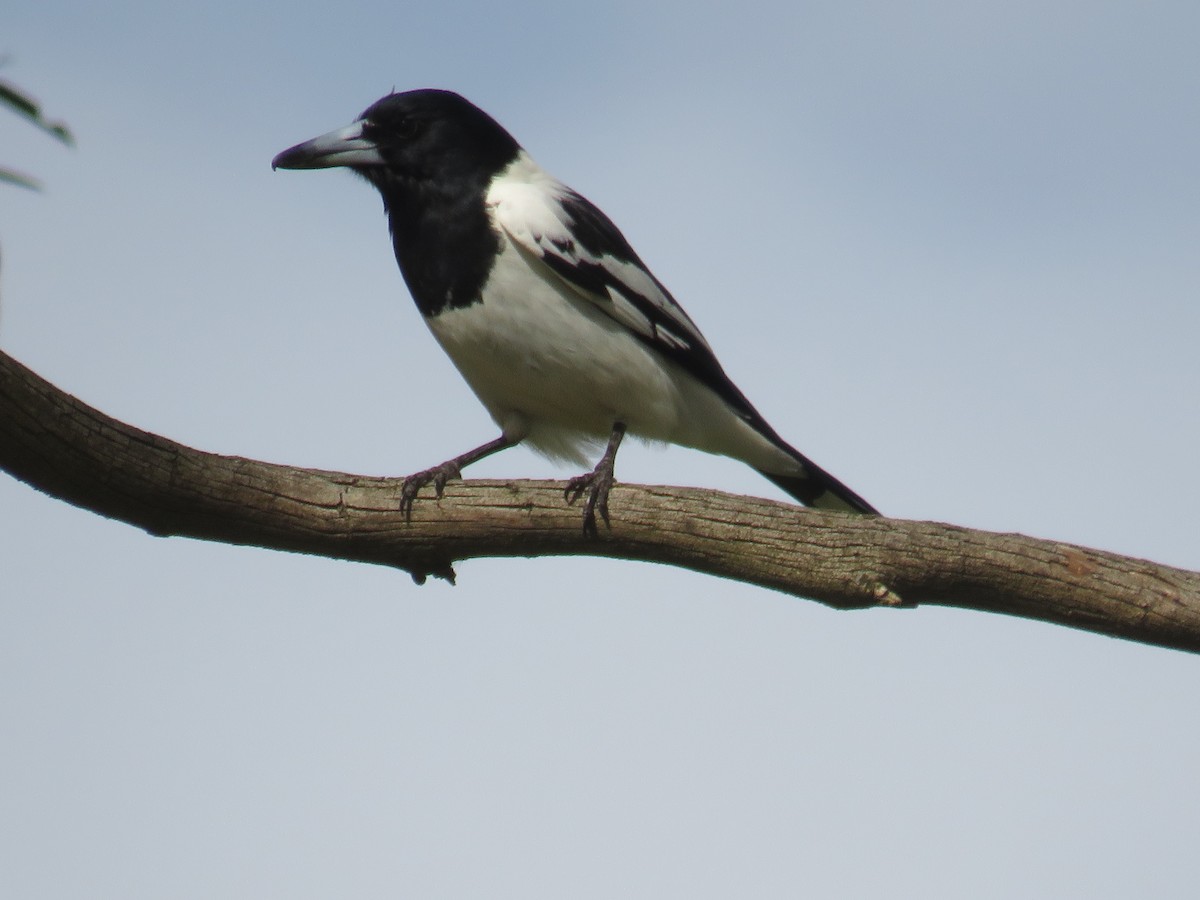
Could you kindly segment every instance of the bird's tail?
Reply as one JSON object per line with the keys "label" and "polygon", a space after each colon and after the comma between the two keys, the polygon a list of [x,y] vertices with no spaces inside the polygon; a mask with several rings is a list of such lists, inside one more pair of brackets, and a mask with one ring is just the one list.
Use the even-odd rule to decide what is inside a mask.
{"label": "bird's tail", "polygon": [[834,477],[789,447],[788,449],[803,466],[804,475],[780,475],[758,469],[759,473],[805,505],[820,509],[844,511],[870,515],[879,515],[878,511],[857,494]]}

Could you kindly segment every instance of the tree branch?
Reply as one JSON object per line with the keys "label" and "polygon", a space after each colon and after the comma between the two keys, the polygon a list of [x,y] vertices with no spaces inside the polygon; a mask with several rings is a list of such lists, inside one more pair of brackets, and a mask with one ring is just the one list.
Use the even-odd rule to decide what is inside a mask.
{"label": "tree branch", "polygon": [[5,354],[0,354],[0,468],[49,495],[162,536],[175,535],[387,565],[409,571],[419,583],[430,575],[453,579],[453,561],[477,557],[585,554],[666,563],[815,599],[836,608],[938,604],[1018,615],[1173,648],[1200,652],[1200,574],[1057,542],[970,530],[948,525],[818,512],[776,502],[696,489],[619,485],[612,490],[613,527],[590,541],[582,535],[579,510],[563,503],[561,482],[532,481],[452,483],[442,501],[418,500],[409,523],[399,513],[400,480],[290,467],[198,451],[116,421],[61,391]]}

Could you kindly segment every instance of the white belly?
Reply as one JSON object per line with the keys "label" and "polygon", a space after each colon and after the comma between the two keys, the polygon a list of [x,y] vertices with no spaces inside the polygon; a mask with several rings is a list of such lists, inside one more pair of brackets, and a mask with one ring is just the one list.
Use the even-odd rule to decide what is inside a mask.
{"label": "white belly", "polygon": [[483,302],[465,308],[448,310],[428,321],[431,331],[507,437],[522,440],[549,456],[583,463],[585,450],[608,439],[614,422],[624,422],[630,434],[649,440],[675,443],[738,458],[764,469],[790,468],[794,462],[735,415],[714,393],[642,342],[589,301],[578,296],[547,270],[548,279],[528,279],[529,260],[508,244],[483,292]]}
{"label": "white belly", "polygon": [[429,321],[432,332],[496,422],[511,439],[523,439],[549,455],[580,460],[583,447],[607,439],[615,422],[625,422],[630,432],[667,441],[674,430],[678,398],[672,378],[661,359],[591,304],[541,281],[536,291],[509,292],[501,269],[485,289],[483,302],[464,309],[449,310]]}

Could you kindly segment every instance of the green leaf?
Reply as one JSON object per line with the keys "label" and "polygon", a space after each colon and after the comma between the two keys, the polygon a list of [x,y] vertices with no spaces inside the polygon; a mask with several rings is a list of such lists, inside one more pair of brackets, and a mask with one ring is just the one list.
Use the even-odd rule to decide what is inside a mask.
{"label": "green leaf", "polygon": [[66,125],[61,122],[47,120],[43,115],[40,107],[33,99],[10,83],[0,80],[0,105],[5,105],[43,130],[67,146],[74,146],[74,138]]}
{"label": "green leaf", "polygon": [[0,168],[0,183],[5,183],[23,187],[40,192],[42,188],[41,182],[34,178],[14,170],[4,168]]}

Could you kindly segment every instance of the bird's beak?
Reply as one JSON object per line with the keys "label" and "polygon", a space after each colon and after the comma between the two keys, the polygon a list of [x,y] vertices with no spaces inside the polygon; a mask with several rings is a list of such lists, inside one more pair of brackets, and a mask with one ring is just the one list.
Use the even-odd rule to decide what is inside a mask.
{"label": "bird's beak", "polygon": [[376,144],[363,136],[363,122],[360,120],[344,128],[333,131],[285,150],[272,160],[272,169],[314,169],[336,167],[351,167],[383,165],[384,161]]}

